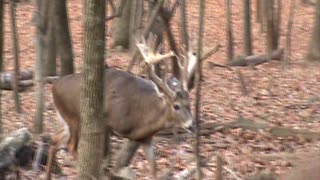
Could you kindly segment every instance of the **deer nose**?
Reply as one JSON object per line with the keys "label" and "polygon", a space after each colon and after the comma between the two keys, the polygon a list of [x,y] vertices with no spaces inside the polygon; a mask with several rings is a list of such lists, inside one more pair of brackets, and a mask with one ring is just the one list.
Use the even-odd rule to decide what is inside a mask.
{"label": "deer nose", "polygon": [[194,122],[193,120],[191,126],[189,126],[188,130],[192,132],[196,132],[195,131],[197,127],[195,120]]}
{"label": "deer nose", "polygon": [[186,130],[191,133],[192,131],[193,133],[196,129],[196,124],[194,120],[192,120],[190,124],[189,122],[187,126],[185,126],[185,128]]}

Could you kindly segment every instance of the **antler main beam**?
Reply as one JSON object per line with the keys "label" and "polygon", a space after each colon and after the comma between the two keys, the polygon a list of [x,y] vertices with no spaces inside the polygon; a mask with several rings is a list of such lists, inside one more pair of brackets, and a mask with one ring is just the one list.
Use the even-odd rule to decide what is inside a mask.
{"label": "antler main beam", "polygon": [[155,37],[151,35],[150,36],[148,40],[148,46],[144,38],[142,38],[141,42],[136,41],[138,42],[136,44],[148,67],[148,72],[151,80],[168,95],[170,99],[175,99],[176,96],[174,91],[173,91],[168,87],[167,83],[163,81],[155,74],[154,70],[153,65],[160,62],[161,61],[170,57],[175,56],[175,54],[171,51],[165,54],[160,54],[159,52],[155,52],[154,50],[155,48],[152,43]]}

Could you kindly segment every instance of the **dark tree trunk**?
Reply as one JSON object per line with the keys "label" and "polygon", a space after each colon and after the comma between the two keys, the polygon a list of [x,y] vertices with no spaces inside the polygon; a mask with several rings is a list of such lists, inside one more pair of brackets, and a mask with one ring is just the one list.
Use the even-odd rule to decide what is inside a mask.
{"label": "dark tree trunk", "polygon": [[233,42],[234,41],[232,25],[232,0],[226,0],[227,13],[227,59],[229,62],[233,60],[234,53]]}
{"label": "dark tree trunk", "polygon": [[251,55],[252,55],[252,46],[251,29],[251,7],[250,5],[251,1],[249,0],[244,0],[243,3],[244,22],[244,53],[246,56]]}
{"label": "dark tree trunk", "polygon": [[15,109],[17,113],[21,113],[20,97],[19,96],[18,86],[19,82],[18,78],[20,70],[19,69],[19,51],[18,36],[16,22],[16,13],[15,15],[16,6],[15,1],[10,1],[10,11],[11,21],[12,35],[12,39],[14,47],[14,68],[15,72],[14,79],[14,95]]}
{"label": "dark tree trunk", "polygon": [[[4,30],[4,23],[3,19],[4,11],[4,0],[0,0],[0,74],[3,70],[3,52],[4,36],[3,34]],[[2,112],[2,98],[1,81],[0,84],[0,134],[2,134],[3,130]]]}
{"label": "dark tree trunk", "polygon": [[310,42],[309,47],[308,53],[307,55],[307,59],[310,60],[320,61],[320,0],[317,0],[314,25],[313,30],[313,31]]}
{"label": "dark tree trunk", "polygon": [[71,37],[69,28],[68,15],[67,16],[66,0],[54,0],[53,3],[55,17],[54,15],[54,22],[55,32],[58,50],[61,62],[61,75],[65,75],[74,73],[73,51],[72,48]]}
{"label": "dark tree trunk", "polygon": [[[111,45],[113,48],[118,46],[128,49],[130,44],[130,33],[129,35],[130,29],[130,19],[131,14],[130,13],[132,1],[126,1],[124,7],[122,15],[114,20],[112,26],[112,36]],[[118,2],[121,3],[121,1]]]}
{"label": "dark tree trunk", "polygon": [[104,96],[103,92],[104,84],[104,63],[105,41],[105,29],[106,7],[106,0],[85,0],[83,5],[84,9],[84,57],[83,74],[81,86],[80,109],[81,125],[79,146],[78,168],[77,166],[78,179],[82,180],[86,179],[100,179],[102,159],[104,153],[105,129],[103,117],[103,109],[104,105],[103,102]]}

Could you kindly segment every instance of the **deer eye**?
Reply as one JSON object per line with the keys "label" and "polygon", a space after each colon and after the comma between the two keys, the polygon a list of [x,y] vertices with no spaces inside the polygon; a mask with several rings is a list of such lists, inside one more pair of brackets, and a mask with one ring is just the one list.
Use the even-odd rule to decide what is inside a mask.
{"label": "deer eye", "polygon": [[192,53],[195,57],[196,53],[196,52],[192,52]]}
{"label": "deer eye", "polygon": [[174,109],[176,110],[180,110],[181,109],[179,105],[174,105]]}

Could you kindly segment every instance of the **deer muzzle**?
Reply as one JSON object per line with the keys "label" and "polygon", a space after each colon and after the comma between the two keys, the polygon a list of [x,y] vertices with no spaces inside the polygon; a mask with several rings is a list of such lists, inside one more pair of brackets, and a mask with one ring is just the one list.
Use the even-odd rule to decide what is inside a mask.
{"label": "deer muzzle", "polygon": [[189,120],[183,125],[184,129],[185,129],[190,133],[195,131],[196,129],[196,124],[194,120],[195,119],[190,119],[192,120]]}

